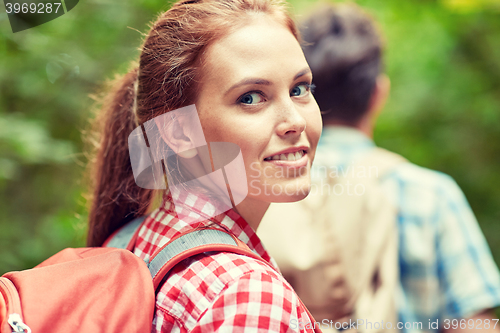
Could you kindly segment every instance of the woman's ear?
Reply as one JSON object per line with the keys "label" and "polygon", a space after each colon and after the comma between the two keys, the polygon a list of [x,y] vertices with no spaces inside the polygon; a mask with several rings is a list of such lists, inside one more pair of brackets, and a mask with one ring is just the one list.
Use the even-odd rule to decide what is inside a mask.
{"label": "woman's ear", "polygon": [[195,139],[191,137],[191,131],[187,128],[184,119],[186,118],[180,116],[176,117],[168,112],[160,116],[154,118],[154,120],[161,136],[165,143],[179,156],[185,158],[194,158],[197,154],[197,150],[194,143]]}

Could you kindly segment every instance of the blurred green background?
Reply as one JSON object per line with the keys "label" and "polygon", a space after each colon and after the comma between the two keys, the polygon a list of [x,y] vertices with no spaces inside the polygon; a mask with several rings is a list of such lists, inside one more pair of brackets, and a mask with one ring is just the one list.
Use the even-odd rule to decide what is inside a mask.
{"label": "blurred green background", "polygon": [[[93,102],[89,95],[97,92],[105,80],[127,70],[129,62],[137,58],[142,32],[146,32],[148,24],[159,11],[168,9],[170,2],[155,0],[118,1],[114,0],[81,0],[79,4],[66,15],[38,27],[13,34],[3,7],[0,13],[0,273],[31,267],[64,247],[84,245],[87,212],[82,192],[81,176],[86,162],[82,152],[81,131],[86,128]],[[402,154],[414,163],[445,172],[454,177],[467,196],[491,247],[496,261],[500,263],[500,150],[500,0],[358,0],[358,4],[362,5],[378,19],[386,38],[387,48],[385,63],[393,88],[389,104],[381,116],[375,135],[376,142],[381,146]],[[298,19],[310,10],[312,1],[290,0]]]}

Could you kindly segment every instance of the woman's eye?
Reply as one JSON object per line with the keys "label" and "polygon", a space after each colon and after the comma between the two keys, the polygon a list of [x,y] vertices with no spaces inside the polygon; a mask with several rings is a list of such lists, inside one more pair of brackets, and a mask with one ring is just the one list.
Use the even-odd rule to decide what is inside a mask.
{"label": "woman's eye", "polygon": [[255,92],[251,93],[247,93],[240,97],[239,102],[243,104],[255,104],[259,103],[263,101],[263,97],[259,93]]}
{"label": "woman's eye", "polygon": [[291,96],[302,96],[306,94],[311,90],[312,84],[308,84],[304,83],[296,86],[291,90]]}

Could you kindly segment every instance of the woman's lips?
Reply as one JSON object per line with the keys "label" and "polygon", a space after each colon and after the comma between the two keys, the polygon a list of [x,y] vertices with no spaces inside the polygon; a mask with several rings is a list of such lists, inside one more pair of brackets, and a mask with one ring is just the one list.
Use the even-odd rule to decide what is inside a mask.
{"label": "woman's lips", "polygon": [[308,154],[305,152],[303,156],[299,159],[294,161],[286,160],[264,160],[264,162],[270,163],[276,165],[274,166],[278,166],[290,168],[299,168],[307,166],[309,158],[308,159]]}

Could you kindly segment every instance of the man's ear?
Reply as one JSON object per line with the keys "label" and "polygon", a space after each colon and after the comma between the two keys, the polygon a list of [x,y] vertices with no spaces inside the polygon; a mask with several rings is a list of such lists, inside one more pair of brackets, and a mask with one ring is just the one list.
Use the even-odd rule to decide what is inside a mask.
{"label": "man's ear", "polygon": [[186,127],[184,123],[184,117],[169,115],[168,111],[167,113],[154,118],[154,120],[159,130],[161,136],[164,141],[175,153],[184,158],[194,158],[197,154],[197,150],[191,137],[189,131],[186,131]]}
{"label": "man's ear", "polygon": [[372,115],[372,117],[378,115],[385,105],[389,95],[390,91],[390,87],[391,85],[389,77],[385,74],[381,74],[377,77],[376,82],[370,101],[369,106],[368,113]]}

